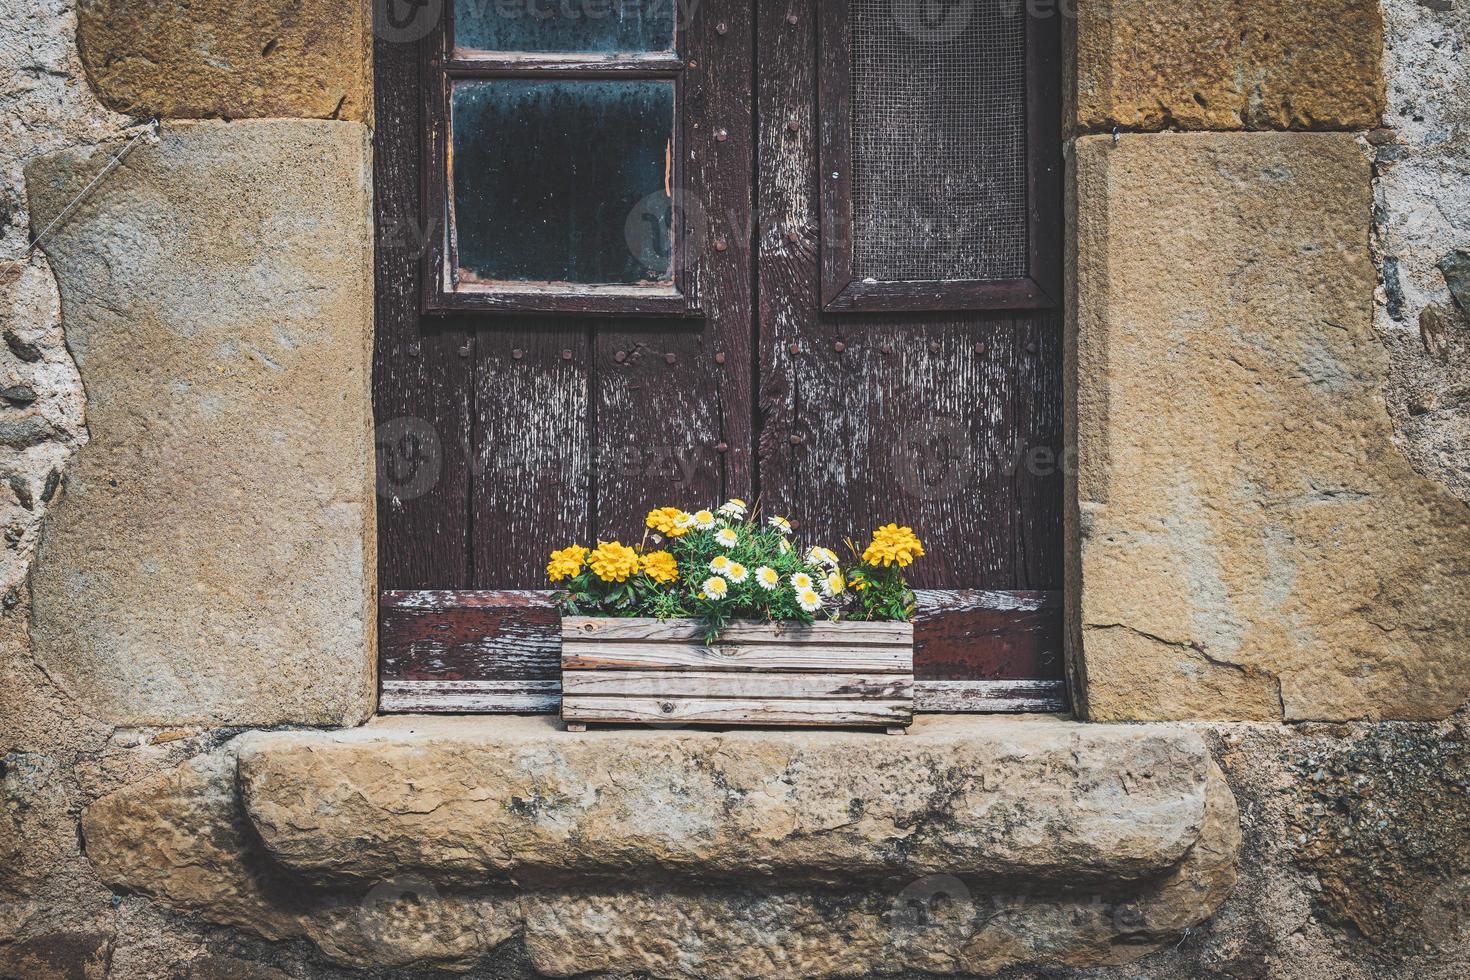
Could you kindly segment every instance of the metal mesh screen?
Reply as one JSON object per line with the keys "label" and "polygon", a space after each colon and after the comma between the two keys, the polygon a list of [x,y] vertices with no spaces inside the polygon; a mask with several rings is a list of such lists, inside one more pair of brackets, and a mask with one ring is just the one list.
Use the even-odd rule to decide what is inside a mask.
{"label": "metal mesh screen", "polygon": [[998,0],[849,0],[852,37],[852,115],[854,272],[858,278],[883,281],[1017,278],[1027,273],[1025,4]]}

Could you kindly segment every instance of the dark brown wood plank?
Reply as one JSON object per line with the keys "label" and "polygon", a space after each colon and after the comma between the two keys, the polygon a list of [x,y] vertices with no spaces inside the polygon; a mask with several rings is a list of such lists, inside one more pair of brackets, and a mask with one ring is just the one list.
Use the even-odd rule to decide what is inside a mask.
{"label": "dark brown wood plank", "polygon": [[[1059,356],[1060,347],[1026,347],[1037,332],[1060,336],[1059,312],[962,312],[881,314],[824,314],[819,311],[815,140],[817,44],[814,1],[759,7],[758,152],[760,387],[759,475],[766,510],[794,516],[810,537],[830,544],[850,535],[860,547],[875,524],[892,521],[914,527],[926,542],[927,556],[912,568],[912,582],[925,588],[1030,588],[1043,578],[1027,566],[1059,558],[1059,527],[1025,513],[1036,502],[1017,499],[1016,467],[1029,450],[1028,440],[1052,438],[1051,452],[1060,452],[1060,435],[1022,415],[1044,409],[1049,419],[1060,415],[1060,389],[1038,389],[1027,404],[1021,390],[1034,382],[1036,358]],[[784,232],[792,227],[803,232],[794,244]],[[1059,484],[1038,489],[1060,495]]]}
{"label": "dark brown wood plank", "polygon": [[914,660],[916,677],[923,680],[980,680],[1060,678],[1063,664],[1061,592],[996,592],[976,590],[922,590],[917,593]]}
{"label": "dark brown wood plank", "polygon": [[537,681],[560,678],[560,615],[549,592],[387,592],[380,599],[379,641],[381,673],[386,685],[388,681]]}
{"label": "dark brown wood plank", "polygon": [[374,175],[376,208],[374,402],[377,423],[379,580],[382,588],[463,588],[470,584],[467,529],[469,418],[471,365],[468,334],[453,324],[422,325],[419,312],[420,255],[440,229],[421,205],[422,90],[418,44],[375,40],[375,127]]}
{"label": "dark brown wood plank", "polygon": [[590,323],[579,319],[475,318],[477,366],[474,389],[474,438],[472,506],[473,584],[478,589],[522,589],[546,586],[545,567],[550,551],[577,542],[588,543],[592,533],[593,486],[591,392],[593,375]]}
{"label": "dark brown wood plank", "polygon": [[601,321],[596,328],[596,407],[597,535],[626,540],[642,537],[647,510],[661,505],[710,506],[729,496],[752,497],[752,272],[751,268],[753,143],[751,5],[743,0],[707,0],[679,8],[688,19],[686,65],[681,93],[685,157],[674,171],[675,212],[688,247],[703,317],[681,321]]}
{"label": "dark brown wood plank", "polygon": [[[386,592],[381,599],[380,645],[384,681],[542,681],[558,677],[562,623],[549,592],[440,592]],[[1061,596],[1058,592],[1012,592],[973,590],[920,590],[914,630],[914,672],[921,681],[1051,679],[1059,676],[1062,621]]]}

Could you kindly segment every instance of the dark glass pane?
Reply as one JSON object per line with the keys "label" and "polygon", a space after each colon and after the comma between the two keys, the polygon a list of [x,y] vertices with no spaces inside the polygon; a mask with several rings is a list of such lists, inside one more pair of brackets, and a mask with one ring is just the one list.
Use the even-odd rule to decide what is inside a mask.
{"label": "dark glass pane", "polygon": [[454,0],[454,30],[456,47],[474,50],[561,53],[667,52],[673,49],[675,13],[678,0]]}
{"label": "dark glass pane", "polygon": [[1026,121],[1026,5],[1003,0],[976,0],[938,5],[930,0],[851,0],[854,274],[883,281],[1008,279],[1024,275],[1028,269]]}
{"label": "dark glass pane", "polygon": [[660,80],[584,81],[494,79],[457,82],[452,93],[453,197],[461,282],[514,280],[595,284],[630,284],[672,281],[670,178],[674,108],[673,82]]}

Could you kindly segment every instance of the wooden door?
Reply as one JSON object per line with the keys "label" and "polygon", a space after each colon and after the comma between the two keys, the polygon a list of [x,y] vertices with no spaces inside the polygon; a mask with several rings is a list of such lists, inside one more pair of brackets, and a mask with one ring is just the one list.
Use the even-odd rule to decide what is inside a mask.
{"label": "wooden door", "polygon": [[[841,302],[824,293],[823,259],[842,245],[826,177],[857,165],[834,125],[834,49],[847,5],[829,0],[705,0],[680,7],[681,225],[698,315],[662,316],[577,311],[425,310],[425,256],[445,239],[434,176],[436,58],[454,49],[432,35],[416,45],[379,39],[376,50],[377,318],[375,385],[379,456],[380,639],[384,710],[554,711],[558,692],[556,615],[544,590],[546,553],[573,541],[638,537],[648,508],[667,503],[692,507],[740,495],[793,518],[800,531],[822,541],[858,540],[890,519],[915,527],[929,552],[912,570],[921,601],[915,641],[920,710],[1057,710],[1061,709],[1061,311],[1052,294],[1019,302],[982,294],[935,301],[934,289]],[[1033,183],[1026,196],[1036,265],[1051,290],[1060,201],[1054,173]],[[1051,84],[1031,91],[1030,145],[1059,147]],[[1033,27],[1030,76],[1055,73],[1054,31]]]}

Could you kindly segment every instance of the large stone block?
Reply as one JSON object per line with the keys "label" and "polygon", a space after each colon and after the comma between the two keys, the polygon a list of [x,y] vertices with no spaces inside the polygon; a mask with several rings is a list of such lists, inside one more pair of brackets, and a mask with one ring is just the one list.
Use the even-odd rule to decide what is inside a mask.
{"label": "large stone block", "polygon": [[1153,0],[1081,0],[1061,6],[1076,9],[1075,123],[1081,129],[1094,131],[1115,126],[1144,129],[1364,129],[1376,126],[1385,102],[1380,67],[1384,27],[1378,0],[1200,0],[1188,3]]}
{"label": "large stone block", "polygon": [[[483,721],[399,718],[350,733],[250,734],[168,772],[129,785],[87,807],[82,820],[88,855],[105,882],[173,908],[275,939],[303,936],[336,961],[358,965],[471,967],[501,976],[485,957],[520,930],[536,976],[635,975],[700,980],[866,976],[906,971],[974,975],[1018,964],[1082,965],[1132,962],[1208,918],[1233,889],[1242,831],[1233,795],[1195,730],[1085,726],[1046,720],[929,720],[907,739],[852,733],[787,733],[652,733],[570,736],[540,718]],[[438,867],[403,863],[378,882],[305,880],[275,861],[286,837],[305,838],[261,817],[262,764],[267,753],[301,776],[294,787],[327,786],[321,800],[301,796],[275,816],[319,828],[357,790],[386,807],[382,820],[422,827],[431,840],[417,855]],[[1097,862],[1046,879],[1019,872],[1013,857],[977,867],[971,842],[989,836],[997,854],[1037,827],[1043,810],[1073,827],[1051,826],[1035,865],[1087,858],[1065,842],[1088,833],[1122,875],[1100,875]],[[500,856],[509,859],[529,841],[534,848],[509,884],[470,874],[454,882],[437,873],[484,848],[486,820],[476,815],[496,809],[514,814]],[[931,858],[945,833],[956,843],[953,860],[936,873],[925,858],[893,864],[884,877],[863,879],[863,866],[843,869],[844,881],[829,883],[835,860],[864,835],[875,852],[893,840]],[[899,767],[930,804],[909,825],[896,820]],[[352,876],[368,869],[348,845],[313,870]],[[857,803],[846,795],[855,787],[879,788],[855,766],[866,760],[886,774],[890,790]],[[1137,839],[1153,834],[1158,865],[1147,877],[1136,878]],[[1036,797],[1036,809],[965,806],[983,793],[999,801]],[[966,742],[992,743],[997,771],[960,748]],[[746,778],[784,755],[791,764],[756,786]],[[556,875],[537,876],[529,863],[540,855],[559,862]],[[377,854],[385,834],[363,824],[363,845]],[[594,825],[578,813],[598,810],[627,822]],[[628,872],[614,878],[599,873],[611,852]],[[728,861],[740,833],[746,834],[744,867]],[[787,859],[785,874],[770,876],[766,854]],[[1089,806],[1106,800],[1110,830]],[[529,767],[526,782],[504,774],[517,764]],[[1182,823],[1192,824],[1182,850],[1176,840]],[[1175,819],[1158,822],[1173,795]],[[800,851],[792,842],[804,832],[813,840]],[[303,760],[313,750],[324,754],[321,766]],[[1098,751],[1105,742],[1135,758]],[[1069,791],[1079,800],[1069,811],[1060,801]]]}
{"label": "large stone block", "polygon": [[371,4],[360,0],[180,0],[81,0],[78,12],[78,46],[89,80],[103,102],[112,109],[136,115],[162,114],[165,118],[202,118],[295,117],[364,120],[371,119]]}
{"label": "large stone block", "polygon": [[1470,508],[1415,471],[1396,446],[1382,394],[1388,357],[1371,321],[1375,273],[1367,247],[1372,203],[1369,162],[1355,139],[1344,134],[1276,134],[1089,136],[1076,144],[1075,382],[1079,554],[1073,566],[1088,711],[1098,719],[1218,718],[1259,719],[1443,718],[1470,697]]}
{"label": "large stone block", "polygon": [[[369,367],[372,320],[370,179],[367,131],[355,122],[261,121],[170,125],[158,142],[141,143],[51,235],[46,246],[59,282],[66,335],[87,391],[90,439],[66,477],[65,495],[45,527],[33,578],[34,646],[48,676],[95,715],[117,724],[250,724],[350,722],[366,716],[373,701],[374,510]],[[26,171],[34,224],[42,228],[109,162],[118,143],[40,157]]]}
{"label": "large stone block", "polygon": [[479,892],[441,895],[423,880],[394,876],[380,882],[349,888],[308,889],[264,855],[239,805],[235,786],[236,758],[230,745],[170,771],[137,782],[88,806],[81,821],[88,856],[102,879],[113,885],[159,898],[176,910],[201,914],[208,921],[240,928],[272,940],[307,938],[332,959],[359,967],[425,965],[463,968],[510,937],[519,926],[516,899]]}
{"label": "large stone block", "polygon": [[900,875],[969,874],[1029,882],[1138,879],[1176,863],[1199,836],[1209,755],[1196,733],[1159,727],[1112,729],[1028,720],[928,719],[902,739],[855,733],[792,733],[778,739],[764,733],[558,733],[546,719],[503,720],[492,726],[459,719],[383,720],[357,730],[332,733],[257,733],[244,738],[240,752],[240,782],[245,805],[265,845],[278,860],[304,874],[375,879],[406,869],[446,882],[664,873],[690,878],[768,878],[840,881]]}
{"label": "large stone block", "polygon": [[532,893],[522,899],[527,949],[538,973],[550,976],[643,975],[684,980],[742,980],[748,978],[870,977],[896,973],[987,976],[1017,965],[1078,967],[1129,964],[1209,917],[1233,887],[1241,834],[1234,800],[1224,777],[1211,765],[1205,824],[1187,856],[1166,874],[1132,889],[1074,887],[1040,895],[1026,889],[1008,890],[954,875],[921,876],[886,889],[851,889],[843,892],[731,891],[590,887],[571,894]]}

